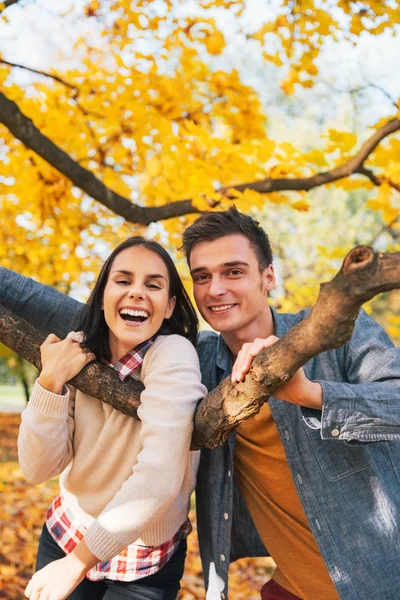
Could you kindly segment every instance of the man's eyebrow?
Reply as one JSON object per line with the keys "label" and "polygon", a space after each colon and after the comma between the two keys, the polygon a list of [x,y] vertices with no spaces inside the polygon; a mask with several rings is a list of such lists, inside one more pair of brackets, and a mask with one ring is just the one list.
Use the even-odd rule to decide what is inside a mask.
{"label": "man's eyebrow", "polygon": [[[146,275],[147,278],[152,279],[163,279],[167,281],[166,277],[164,275],[157,273],[152,274]],[[128,276],[132,276],[133,274],[131,271],[127,270],[120,270],[118,269],[112,272],[113,273],[120,273]]]}
{"label": "man's eyebrow", "polygon": [[[222,266],[225,267],[246,266],[249,267],[248,263],[244,261],[236,260],[237,261],[232,261],[224,263],[223,264]],[[198,267],[194,269],[190,271],[190,272],[192,276],[198,273],[203,271],[207,271],[207,267]]]}
{"label": "man's eyebrow", "polygon": [[247,263],[248,262],[236,260],[238,261],[233,261],[225,263],[224,264],[225,267],[244,266],[247,266],[248,268],[249,264]]}

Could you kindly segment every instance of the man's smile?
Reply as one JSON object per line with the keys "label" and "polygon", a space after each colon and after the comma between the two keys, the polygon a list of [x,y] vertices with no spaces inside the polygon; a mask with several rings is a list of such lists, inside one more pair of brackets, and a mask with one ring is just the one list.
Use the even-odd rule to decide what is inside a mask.
{"label": "man's smile", "polygon": [[215,313],[218,312],[218,313],[227,311],[238,305],[235,303],[230,303],[232,304],[215,305],[209,306],[208,309]]}

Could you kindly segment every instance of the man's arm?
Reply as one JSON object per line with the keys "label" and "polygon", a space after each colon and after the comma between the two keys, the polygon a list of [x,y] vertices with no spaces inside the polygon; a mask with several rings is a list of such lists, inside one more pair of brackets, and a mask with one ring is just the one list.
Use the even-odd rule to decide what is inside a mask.
{"label": "man's arm", "polygon": [[62,339],[71,331],[76,331],[79,323],[83,304],[48,286],[39,283],[30,278],[26,277],[6,268],[0,267],[0,303],[17,315],[24,318],[47,334],[54,333]]}
{"label": "man's arm", "polygon": [[323,402],[321,435],[323,439],[357,440],[362,442],[400,440],[400,348],[395,347],[383,329],[363,311],[361,311],[351,339],[344,348],[344,366],[347,383],[324,381],[320,381],[323,393]]}
{"label": "man's arm", "polygon": [[[299,369],[287,382],[274,390],[274,398],[301,406],[306,423],[314,429],[317,423],[323,439],[332,440],[358,441],[362,442],[400,440],[400,348],[395,347],[383,329],[361,309],[356,322],[353,334],[350,340],[337,354],[332,351],[325,355],[324,361],[335,361],[346,382],[318,379],[312,382],[306,377],[303,368]],[[264,349],[275,344],[279,340],[274,335],[244,345],[239,353],[232,372],[232,382],[242,381],[249,370],[254,357]],[[318,415],[317,411],[322,410],[322,416]],[[313,409],[311,414],[307,409]]]}

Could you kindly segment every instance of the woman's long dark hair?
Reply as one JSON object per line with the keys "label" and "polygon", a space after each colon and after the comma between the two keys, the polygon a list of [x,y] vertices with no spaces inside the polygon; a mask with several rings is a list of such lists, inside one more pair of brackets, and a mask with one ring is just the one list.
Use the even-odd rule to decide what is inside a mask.
{"label": "woman's long dark hair", "polygon": [[186,338],[195,344],[198,331],[198,319],[195,310],[185,289],[172,259],[166,250],[159,244],[153,240],[149,240],[141,236],[133,236],[124,241],[115,249],[104,263],[94,288],[85,306],[79,330],[83,332],[86,347],[96,354],[97,359],[111,360],[111,353],[109,345],[109,329],[105,320],[102,308],[104,292],[111,266],[117,255],[126,249],[137,246],[141,246],[154,253],[162,259],[168,271],[169,277],[169,297],[176,297],[175,307],[170,318],[164,320],[156,335],[161,334],[165,335],[178,334]]}

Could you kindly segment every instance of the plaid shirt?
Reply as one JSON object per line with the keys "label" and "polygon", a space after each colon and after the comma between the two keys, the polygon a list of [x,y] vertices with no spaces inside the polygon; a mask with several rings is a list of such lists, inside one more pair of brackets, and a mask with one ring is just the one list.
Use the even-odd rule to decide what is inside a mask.
{"label": "plaid shirt", "polygon": [[[137,544],[131,544],[110,560],[105,562],[100,562],[87,572],[86,577],[93,581],[108,579],[128,582],[151,575],[163,568],[176,550],[181,540],[189,534],[191,530],[190,520],[186,520],[173,538],[158,546],[145,546]],[[48,509],[46,517],[46,524],[50,534],[62,550],[67,554],[71,553],[79,542],[83,539],[86,530],[85,526],[79,523],[65,503],[63,496],[60,492]],[[124,380],[142,365],[145,354],[154,341],[150,340],[139,345],[128,353],[117,363],[113,365],[107,361],[103,361],[117,371],[121,379]]]}

